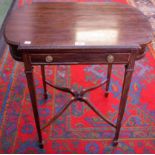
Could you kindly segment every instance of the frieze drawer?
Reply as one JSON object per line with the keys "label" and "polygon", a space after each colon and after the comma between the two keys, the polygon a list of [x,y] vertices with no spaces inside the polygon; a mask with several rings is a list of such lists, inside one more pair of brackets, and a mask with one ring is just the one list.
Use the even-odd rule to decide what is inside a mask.
{"label": "frieze drawer", "polygon": [[61,53],[57,54],[57,53],[50,54],[46,53],[48,54],[32,54],[30,55],[31,59],[31,62],[34,64],[78,64],[83,63],[90,64],[88,63],[93,64],[112,63],[116,64],[123,63],[127,63],[129,60],[130,54],[128,53],[120,53],[122,54],[116,53],[98,53],[90,54],[84,53],[86,54],[78,53]]}

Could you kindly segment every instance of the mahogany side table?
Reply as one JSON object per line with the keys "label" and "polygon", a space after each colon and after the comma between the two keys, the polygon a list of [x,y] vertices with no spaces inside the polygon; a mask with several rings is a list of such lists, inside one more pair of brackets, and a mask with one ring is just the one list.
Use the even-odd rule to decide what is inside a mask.
{"label": "mahogany side table", "polygon": [[[12,12],[7,22],[4,33],[6,41],[9,45],[11,54],[15,60],[24,62],[26,75],[36,126],[39,139],[39,146],[43,148],[41,129],[45,128],[54,121],[75,101],[80,101],[85,103],[100,117],[110,125],[116,129],[116,130],[113,142],[115,146],[118,142],[122,119],[125,109],[129,89],[132,76],[134,69],[135,60],[142,58],[145,54],[146,45],[151,42],[153,37],[152,33],[152,29],[146,17],[139,11],[132,7],[118,3],[66,3],[64,2],[60,3],[54,2],[56,3],[32,3],[32,5],[27,5]],[[54,85],[47,81],[45,75],[45,65],[56,65],[62,65],[97,64],[108,64],[107,80],[96,86],[83,90],[80,92]],[[108,96],[108,92],[112,67],[112,65],[116,65],[121,64],[125,66],[125,72],[121,98],[119,108],[118,116],[116,124],[112,123],[109,119],[105,118],[84,96],[88,91],[91,91],[105,84],[106,86],[105,98]],[[73,96],[70,102],[66,104],[58,114],[57,114],[41,128],[38,112],[35,88],[33,76],[33,65],[40,65],[42,75],[44,91],[44,97],[47,98],[47,93],[46,86],[48,85],[59,90],[69,93]]]}

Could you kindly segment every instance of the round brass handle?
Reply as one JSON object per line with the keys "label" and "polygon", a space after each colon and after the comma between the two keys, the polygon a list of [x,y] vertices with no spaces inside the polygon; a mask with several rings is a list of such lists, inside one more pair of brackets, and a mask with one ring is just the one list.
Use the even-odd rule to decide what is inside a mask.
{"label": "round brass handle", "polygon": [[51,56],[46,56],[45,60],[47,60],[45,61],[49,63],[53,61],[53,57]]}
{"label": "round brass handle", "polygon": [[114,56],[112,55],[108,55],[107,58],[107,62],[110,63],[114,62]]}

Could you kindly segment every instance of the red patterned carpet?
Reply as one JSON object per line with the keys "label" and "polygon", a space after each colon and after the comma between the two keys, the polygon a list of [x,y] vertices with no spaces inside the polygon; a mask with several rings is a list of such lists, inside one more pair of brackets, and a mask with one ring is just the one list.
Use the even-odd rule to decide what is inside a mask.
{"label": "red patterned carpet", "polygon": [[[45,148],[43,150],[38,148],[36,131],[33,117],[31,105],[22,63],[15,62],[11,57],[7,46],[4,54],[0,61],[0,153],[155,153],[155,96],[155,92],[154,88],[155,84],[155,60],[152,54],[152,48],[148,51],[145,58],[136,62],[135,71],[133,77],[127,104],[126,112],[124,116],[120,137],[120,142],[118,146],[114,148],[112,145],[112,141],[114,134],[114,130],[91,111],[85,104],[81,103],[74,104],[53,124],[45,130],[43,132],[44,144]],[[94,85],[102,81],[106,78],[106,72],[107,66],[103,65],[89,65],[85,66],[51,66],[46,68],[47,79],[56,84],[74,88],[75,89],[80,89]],[[118,65],[113,67],[112,81],[110,87],[110,94],[108,98],[104,98],[104,87],[98,89],[92,92],[87,94],[87,97],[97,108],[114,122],[116,122],[118,108],[122,86],[123,74],[122,70],[124,70],[122,66]],[[48,87],[49,98],[46,102],[43,98],[43,91],[39,67],[35,67],[34,70],[39,110],[42,124],[50,118],[61,109],[61,108],[70,98],[70,96]],[[19,1],[19,5],[21,8],[24,2],[31,3],[31,1]],[[125,0],[116,0],[125,3]],[[109,0],[105,0],[101,2],[108,1]]]}

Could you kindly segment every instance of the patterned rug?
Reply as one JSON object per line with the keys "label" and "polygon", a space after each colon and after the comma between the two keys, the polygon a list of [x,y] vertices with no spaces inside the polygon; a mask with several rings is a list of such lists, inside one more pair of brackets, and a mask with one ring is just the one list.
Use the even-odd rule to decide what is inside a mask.
{"label": "patterned rug", "polygon": [[[22,63],[15,62],[10,55],[8,47],[7,47],[0,61],[0,153],[155,153],[154,145],[155,145],[155,104],[154,90],[153,86],[155,85],[155,59],[153,56],[153,49],[151,48],[147,53],[145,58],[136,62],[135,71],[133,77],[127,104],[126,112],[123,120],[120,137],[120,144],[116,147],[112,147],[112,141],[114,134],[114,129],[109,126],[93,113],[89,107],[82,103],[78,102],[74,104],[53,124],[45,130],[43,132],[44,144],[45,148],[43,150],[38,148],[36,131],[33,117],[31,105]],[[67,66],[47,66],[46,71],[47,79],[53,83],[63,86],[71,87],[77,90],[94,85],[104,80],[106,77],[107,66],[103,65]],[[108,98],[104,97],[105,88],[102,87],[90,93],[88,93],[86,97],[105,115],[115,123],[118,112],[118,107],[121,93],[123,76],[123,68],[120,64],[113,67],[112,79],[110,87],[110,94]],[[50,118],[61,109],[64,104],[70,99],[70,96],[48,87],[48,93],[49,97],[46,102],[43,98],[43,90],[40,73],[40,67],[35,67],[34,72],[37,94],[39,113],[41,120],[41,124],[45,123]],[[21,7],[24,5],[24,1],[20,1],[17,6]],[[25,0],[29,5],[32,1]],[[125,0],[118,0],[121,2],[125,3]]]}

